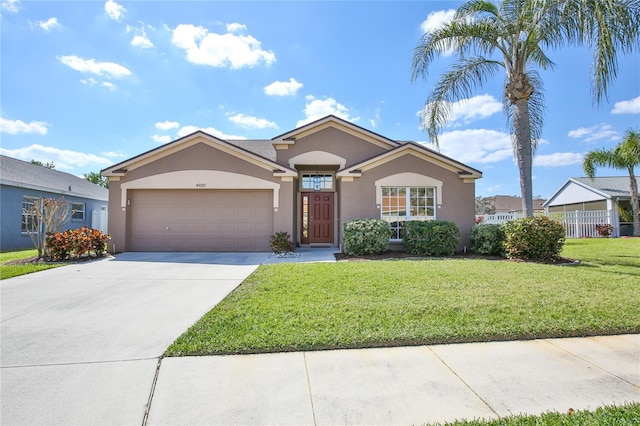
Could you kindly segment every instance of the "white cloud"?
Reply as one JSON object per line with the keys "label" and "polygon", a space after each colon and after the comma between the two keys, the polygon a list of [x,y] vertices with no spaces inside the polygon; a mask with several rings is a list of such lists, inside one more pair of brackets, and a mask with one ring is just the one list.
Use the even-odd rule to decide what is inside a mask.
{"label": "white cloud", "polygon": [[40,121],[33,121],[26,123],[20,120],[11,120],[0,117],[0,133],[18,134],[21,133],[31,134],[31,133],[43,135],[47,134],[47,129],[48,123]]}
{"label": "white cloud", "polygon": [[171,141],[171,137],[168,135],[152,135],[152,138],[155,142],[163,144]]}
{"label": "white cloud", "polygon": [[164,130],[164,131],[172,129],[177,128],[179,127],[179,123],[174,121],[169,121],[168,120],[161,122],[157,122],[155,123],[155,127],[160,130]]}
{"label": "white cloud", "polygon": [[246,137],[242,136],[226,134],[212,127],[207,127],[207,128],[189,125],[188,126],[184,126],[178,130],[177,135],[178,137],[182,137],[190,134],[200,130],[208,134],[221,139],[246,139]]}
{"label": "white cloud", "polygon": [[242,31],[247,29],[246,25],[238,23],[229,23],[231,24],[226,24],[227,33],[228,32],[235,32]]}
{"label": "white cloud", "polygon": [[186,51],[186,58],[189,62],[216,67],[229,67],[233,69],[238,69],[244,67],[252,67],[262,63],[269,65],[277,60],[273,51],[261,50],[261,44],[258,40],[251,36],[238,35],[230,33],[223,34],[209,33],[206,28],[198,27],[188,24],[180,24],[173,30],[172,43],[176,46]]}
{"label": "white cloud", "polygon": [[605,123],[600,123],[600,124],[587,128],[582,127],[568,132],[568,137],[581,139],[585,142],[589,143],[601,140],[607,140],[612,141],[620,139],[620,133],[610,125]]}
{"label": "white cloud", "polygon": [[[501,112],[503,108],[502,103],[490,95],[485,94],[451,103],[451,112],[449,118],[449,124],[453,125],[457,122],[462,122],[466,124],[489,117],[497,113]],[[421,111],[417,115],[422,116],[427,113],[430,105],[426,105]]]}
{"label": "white cloud", "polygon": [[45,21],[36,21],[35,25],[36,25],[40,28],[45,31],[50,31],[53,29],[61,27],[56,17],[52,17]]}
{"label": "white cloud", "polygon": [[[444,24],[449,23],[453,18],[455,14],[455,10],[451,9],[447,9],[449,10],[444,10],[432,12],[428,15],[425,21],[423,21],[420,27],[423,33],[428,33],[438,28]],[[442,53],[446,56],[450,56],[454,53],[454,49],[448,49]]]}
{"label": "white cloud", "polygon": [[122,158],[127,157],[127,154],[123,153],[122,151],[118,150],[119,151],[115,151],[101,152],[101,155],[111,158]]}
{"label": "white cloud", "polygon": [[131,75],[131,71],[125,67],[116,63],[108,62],[97,62],[93,59],[83,59],[74,55],[67,56],[57,57],[62,63],[79,72],[88,73],[109,77],[119,78]]}
{"label": "white cloud", "polygon": [[111,91],[115,91],[117,88],[118,87],[114,84],[110,82],[104,82],[100,85],[103,87],[107,88]]}
{"label": "white cloud", "polygon": [[359,120],[360,117],[352,118],[347,107],[339,103],[333,98],[317,99],[313,96],[310,95],[306,97],[307,102],[304,110],[305,118],[298,121],[296,127],[299,127],[303,125],[314,121],[329,115],[333,115],[348,121],[355,122]]}
{"label": "white cloud", "polygon": [[134,36],[131,42],[131,45],[136,47],[145,48],[152,48],[155,46],[154,45],[147,36],[146,33],[145,33],[138,35]]}
{"label": "white cloud", "polygon": [[[139,47],[145,49],[154,47],[154,45],[148,37],[145,30],[143,22],[140,22],[141,26],[140,28],[132,27],[134,26],[127,25],[126,29],[127,33],[132,32],[135,34],[130,44],[135,47]],[[150,25],[149,28],[154,29]]]}
{"label": "white cloud", "polygon": [[243,127],[251,129],[261,129],[270,128],[279,129],[276,123],[264,119],[251,116],[247,116],[240,113],[235,115],[228,117],[230,121]]}
{"label": "white cloud", "polygon": [[264,88],[264,92],[268,95],[281,96],[291,96],[295,95],[298,90],[303,87],[303,84],[299,82],[294,78],[290,78],[289,81],[276,81],[270,84]]}
{"label": "white cloud", "polygon": [[478,163],[482,164],[498,162],[507,159],[513,158],[512,142],[509,134],[499,131],[484,129],[469,129],[465,130],[458,130],[442,133],[439,137],[439,144],[441,153],[464,163]]}
{"label": "white cloud", "polygon": [[558,167],[567,166],[575,164],[581,164],[584,157],[582,153],[576,153],[567,152],[563,153],[557,153],[542,155],[536,155],[533,160],[533,165],[543,167]]}
{"label": "white cloud", "polygon": [[640,114],[640,96],[636,97],[626,101],[620,101],[615,103],[614,108],[610,113],[617,114]]}
{"label": "white cloud", "polygon": [[112,19],[116,21],[120,21],[123,16],[126,12],[126,9],[115,1],[113,0],[107,0],[105,3],[104,8],[107,15]]}
{"label": "white cloud", "polygon": [[0,2],[1,9],[9,13],[17,13],[21,8],[21,1],[19,0],[4,0]]}
{"label": "white cloud", "polygon": [[72,170],[89,166],[93,166],[103,168],[112,164],[112,161],[107,158],[91,154],[75,151],[60,149],[37,144],[33,144],[24,148],[10,149],[0,148],[0,152],[5,155],[27,161],[34,160],[45,162],[54,162],[57,170]]}

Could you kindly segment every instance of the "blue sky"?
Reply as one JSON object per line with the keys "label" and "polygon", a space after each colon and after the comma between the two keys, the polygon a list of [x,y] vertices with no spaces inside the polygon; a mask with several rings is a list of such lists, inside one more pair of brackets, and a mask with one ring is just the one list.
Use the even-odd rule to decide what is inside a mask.
{"label": "blue sky", "polygon": [[[1,31],[0,152],[11,157],[55,163],[57,169],[81,176],[154,148],[200,128],[221,138],[268,139],[330,113],[393,139],[428,142],[428,135],[420,129],[419,113],[437,76],[447,68],[451,58],[443,57],[432,66],[429,80],[411,82],[412,51],[425,31],[444,22],[461,1],[386,2],[356,2],[70,1],[33,1],[1,0]],[[620,56],[618,77],[611,86],[608,99],[597,107],[591,99],[590,52],[585,48],[569,48],[548,53],[557,66],[553,71],[541,71],[548,105],[544,131],[534,162],[534,194],[549,197],[569,177],[582,176],[581,157],[589,150],[614,147],[626,129],[640,127],[640,57]],[[484,172],[476,186],[477,195],[519,195],[519,178],[501,105],[502,75],[455,108],[455,115],[440,137],[441,152]],[[601,169],[599,175],[621,175],[625,172]]]}

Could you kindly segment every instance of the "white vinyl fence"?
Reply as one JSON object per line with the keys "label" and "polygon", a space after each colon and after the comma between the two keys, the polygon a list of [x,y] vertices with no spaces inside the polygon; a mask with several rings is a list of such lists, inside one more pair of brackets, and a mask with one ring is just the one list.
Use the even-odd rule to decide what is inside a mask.
{"label": "white vinyl fence", "polygon": [[92,210],[92,229],[98,229],[104,233],[108,233],[108,211],[106,207],[103,207],[99,210]]}
{"label": "white vinyl fence", "polygon": [[[617,214],[616,210],[602,210],[600,211],[583,211],[565,212],[541,213],[561,223],[565,229],[567,238],[598,237],[600,236],[597,230],[596,225],[610,224],[613,228],[612,237],[618,237],[620,232]],[[482,218],[481,223],[490,224],[498,224],[506,222],[510,220],[524,217],[524,215],[519,213],[501,213],[492,215],[482,215],[476,216],[477,221]]]}

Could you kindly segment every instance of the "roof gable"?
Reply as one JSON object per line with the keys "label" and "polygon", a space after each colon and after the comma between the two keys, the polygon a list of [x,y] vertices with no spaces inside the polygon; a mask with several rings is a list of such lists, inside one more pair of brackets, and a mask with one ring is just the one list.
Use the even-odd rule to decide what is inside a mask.
{"label": "roof gable", "polygon": [[247,148],[243,147],[241,143],[224,141],[200,130],[164,145],[141,154],[102,170],[103,176],[122,176],[127,172],[151,163],[159,159],[180,151],[199,143],[204,143],[207,145],[239,158],[270,171],[277,172],[281,176],[289,175],[296,176],[295,171],[276,163],[272,160],[247,149],[251,145],[247,144]]}
{"label": "roof gable", "polygon": [[460,178],[471,179],[478,179],[482,177],[482,172],[450,158],[419,144],[412,142],[408,142],[393,149],[372,158],[351,166],[338,172],[338,177],[349,176],[358,176],[361,172],[378,166],[407,154],[416,156],[428,162],[458,174]]}
{"label": "roof gable", "polygon": [[[585,177],[569,178],[544,204],[545,207],[568,204],[616,198],[630,198],[629,177],[623,176],[615,177],[597,177],[591,178]],[[636,176],[636,181],[640,187],[640,177]]]}
{"label": "roof gable", "polygon": [[294,145],[296,140],[323,130],[330,127],[335,128],[364,140],[373,144],[389,149],[397,147],[399,143],[383,136],[347,121],[332,115],[329,115],[320,119],[302,126],[273,138],[272,141],[275,146],[284,145]]}
{"label": "roof gable", "polygon": [[13,158],[2,155],[0,157],[0,183],[3,185],[26,188],[58,194],[100,200],[108,201],[108,190],[87,180],[68,173],[52,169]]}

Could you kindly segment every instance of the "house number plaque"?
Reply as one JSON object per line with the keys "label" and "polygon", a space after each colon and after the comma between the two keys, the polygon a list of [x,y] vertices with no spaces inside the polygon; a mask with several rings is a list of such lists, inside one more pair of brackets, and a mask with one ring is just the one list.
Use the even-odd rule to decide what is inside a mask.
{"label": "house number plaque", "polygon": [[206,184],[204,183],[196,183],[196,188],[205,188],[206,186]]}

